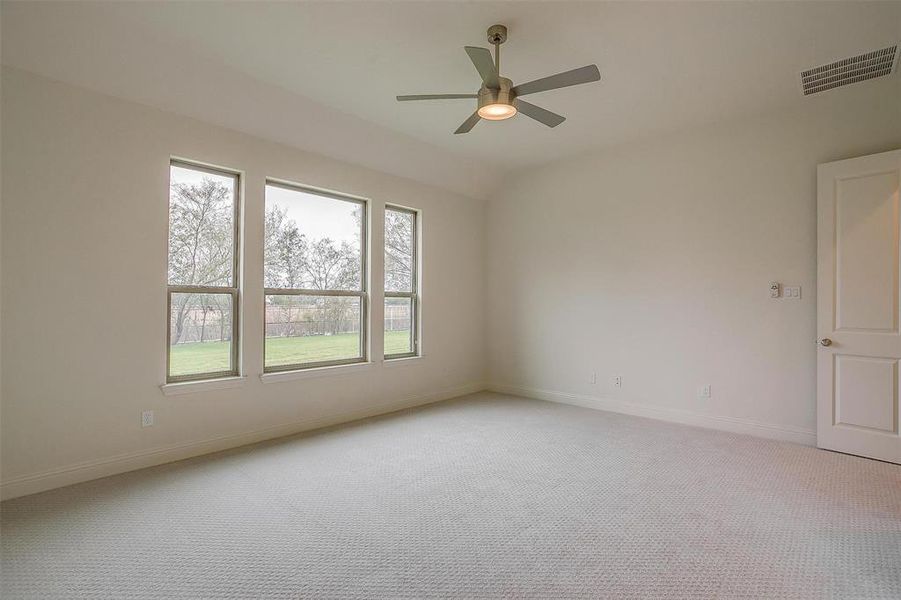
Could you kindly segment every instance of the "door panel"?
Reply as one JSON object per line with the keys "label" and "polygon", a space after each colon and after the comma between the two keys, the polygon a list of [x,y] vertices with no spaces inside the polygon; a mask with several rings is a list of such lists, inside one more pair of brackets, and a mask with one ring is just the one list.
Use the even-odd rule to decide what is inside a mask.
{"label": "door panel", "polygon": [[901,150],[820,165],[818,169],[818,276],[817,327],[819,340],[829,339],[830,345],[818,344],[817,377],[817,431],[818,447],[901,463],[901,438],[899,432],[898,365],[901,355],[899,288],[899,182],[901,178]]}
{"label": "door panel", "polygon": [[834,424],[891,432],[895,431],[897,403],[897,361],[892,359],[852,356],[835,355],[835,407]]}
{"label": "door panel", "polygon": [[836,245],[836,330],[851,329],[890,332],[897,331],[898,270],[897,205],[898,172],[887,172],[835,181]]}

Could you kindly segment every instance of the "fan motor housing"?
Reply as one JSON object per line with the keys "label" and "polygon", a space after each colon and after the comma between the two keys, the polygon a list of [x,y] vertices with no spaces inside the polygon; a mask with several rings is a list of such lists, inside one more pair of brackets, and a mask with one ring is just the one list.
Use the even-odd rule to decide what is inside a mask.
{"label": "fan motor housing", "polygon": [[509,78],[499,77],[500,89],[494,89],[482,86],[478,93],[478,109],[488,105],[499,104],[513,105],[515,95],[512,91],[512,82]]}

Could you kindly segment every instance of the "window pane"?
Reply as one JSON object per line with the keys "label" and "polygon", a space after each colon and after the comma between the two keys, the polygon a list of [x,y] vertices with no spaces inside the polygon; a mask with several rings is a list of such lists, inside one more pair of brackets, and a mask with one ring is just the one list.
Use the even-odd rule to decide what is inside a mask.
{"label": "window pane", "polygon": [[362,290],[362,225],[363,205],[358,202],[341,200],[275,185],[266,185],[266,196],[264,264],[264,283],[266,287],[325,290]]}
{"label": "window pane", "polygon": [[409,298],[386,298],[384,320],[385,325],[384,344],[384,355],[406,354],[413,352],[413,301]]}
{"label": "window pane", "polygon": [[169,239],[168,282],[173,285],[233,286],[234,249],[235,177],[193,169],[173,164],[170,168]]}
{"label": "window pane", "polygon": [[232,371],[232,361],[233,308],[231,294],[211,294],[171,293],[170,298],[170,342],[169,373],[171,377]]}
{"label": "window pane", "polygon": [[266,309],[265,367],[273,367],[362,358],[361,337],[361,299],[356,297],[266,295]]}
{"label": "window pane", "polygon": [[415,215],[409,212],[385,209],[385,291],[398,291],[409,292],[413,291],[414,254],[414,227]]}

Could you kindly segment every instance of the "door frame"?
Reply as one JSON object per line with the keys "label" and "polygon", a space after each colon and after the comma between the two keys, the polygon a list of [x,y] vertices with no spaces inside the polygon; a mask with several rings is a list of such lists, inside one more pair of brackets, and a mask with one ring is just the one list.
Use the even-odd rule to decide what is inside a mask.
{"label": "door frame", "polygon": [[[836,180],[865,177],[890,172],[901,172],[901,149],[887,152],[821,164],[817,167],[817,293],[816,340],[812,340],[817,347],[817,447],[901,464],[901,440],[899,428],[899,364],[901,344],[901,317],[899,297],[899,282],[901,278],[899,199],[896,191],[894,209],[895,263],[893,271],[894,309],[893,329],[883,332],[868,331],[867,347],[865,351],[856,346],[861,333],[850,328],[844,330],[837,326],[835,289],[837,273],[836,190]],[[867,431],[863,427],[856,431],[854,426],[838,427],[835,407],[836,379],[836,361],[839,356],[893,360],[894,378],[893,432]],[[831,340],[831,345],[823,345],[823,339]],[[847,347],[849,354],[841,354]]]}

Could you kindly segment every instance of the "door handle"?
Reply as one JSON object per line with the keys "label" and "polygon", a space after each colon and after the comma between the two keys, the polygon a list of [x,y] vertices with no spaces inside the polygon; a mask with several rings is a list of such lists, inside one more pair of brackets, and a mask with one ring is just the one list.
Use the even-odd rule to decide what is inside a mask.
{"label": "door handle", "polygon": [[832,345],[832,340],[828,338],[823,338],[817,342],[822,346],[827,347]]}

